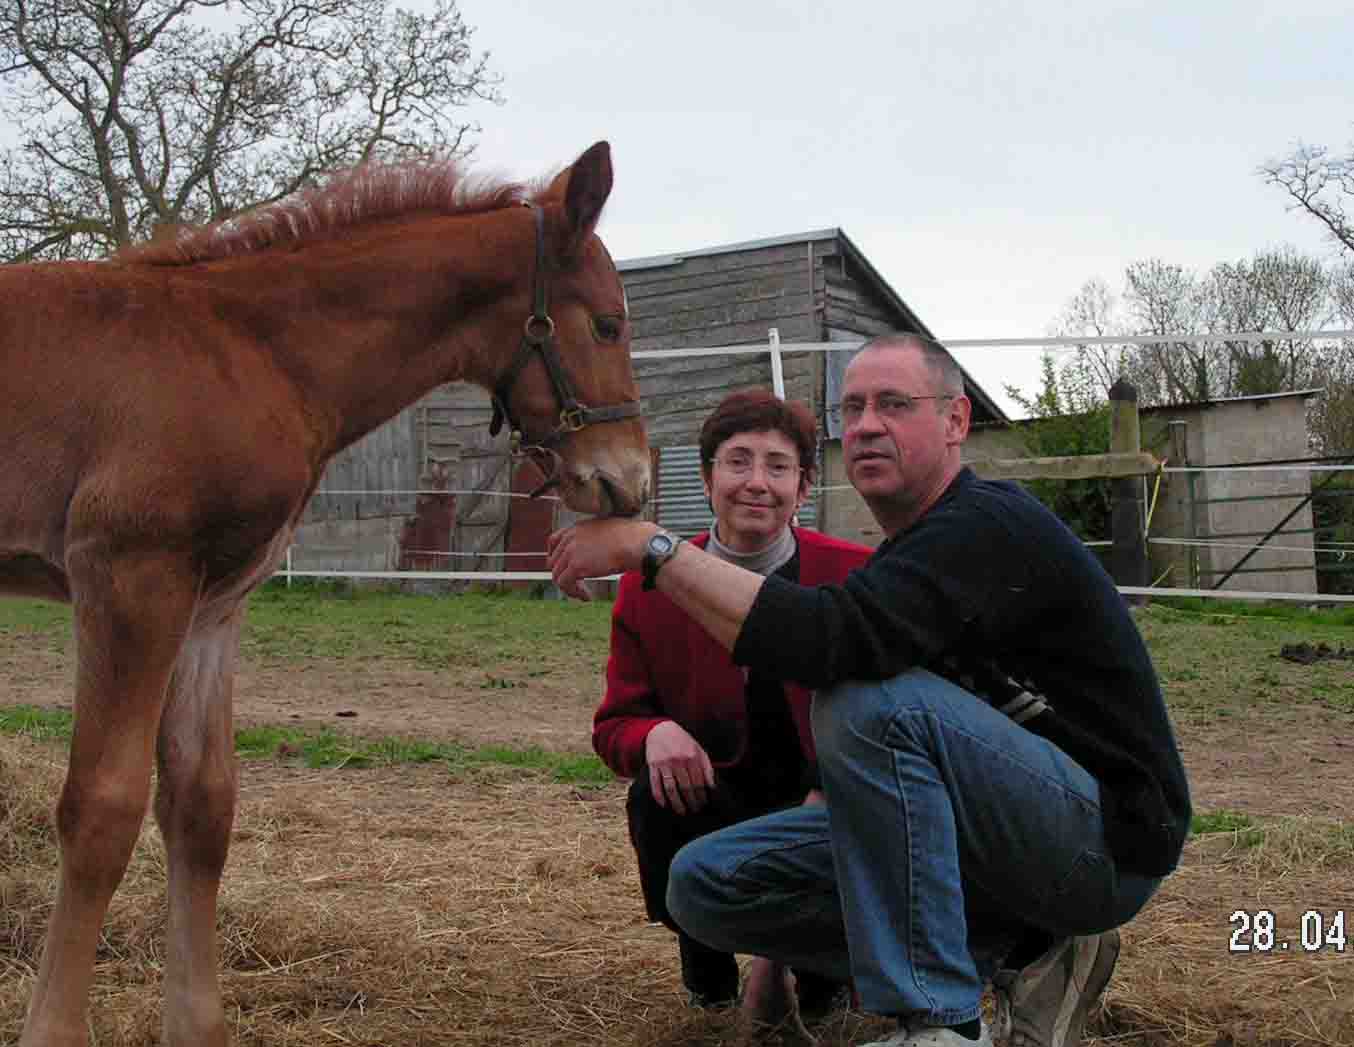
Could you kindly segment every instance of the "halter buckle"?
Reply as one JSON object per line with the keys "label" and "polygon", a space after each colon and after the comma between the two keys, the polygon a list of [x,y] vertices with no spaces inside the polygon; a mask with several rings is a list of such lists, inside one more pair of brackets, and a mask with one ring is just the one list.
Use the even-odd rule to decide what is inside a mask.
{"label": "halter buckle", "polygon": [[537,315],[533,314],[526,319],[524,326],[524,338],[534,345],[543,344],[553,337],[555,329],[552,317],[548,315]]}
{"label": "halter buckle", "polygon": [[561,409],[558,430],[562,432],[578,432],[587,426],[586,418],[587,408],[581,404],[573,408]]}

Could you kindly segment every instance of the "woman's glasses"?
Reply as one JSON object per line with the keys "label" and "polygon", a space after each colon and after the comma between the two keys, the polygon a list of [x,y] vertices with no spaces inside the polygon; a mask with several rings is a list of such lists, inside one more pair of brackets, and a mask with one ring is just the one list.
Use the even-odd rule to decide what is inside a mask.
{"label": "woman's glasses", "polygon": [[[715,463],[731,475],[740,477],[751,474],[758,464],[758,460],[754,454],[734,451],[714,459]],[[767,477],[772,480],[783,480],[799,472],[801,468],[792,458],[781,456],[770,456],[760,462]]]}

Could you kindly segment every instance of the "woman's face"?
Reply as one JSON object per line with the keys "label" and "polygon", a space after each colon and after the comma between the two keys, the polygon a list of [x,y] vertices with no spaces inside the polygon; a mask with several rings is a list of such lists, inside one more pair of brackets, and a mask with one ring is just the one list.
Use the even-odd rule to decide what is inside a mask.
{"label": "woman's face", "polygon": [[767,546],[787,527],[807,493],[807,479],[799,464],[798,451],[790,438],[778,430],[736,433],[717,446],[708,474],[703,477],[707,495],[713,507],[719,540],[737,552],[754,552]]}

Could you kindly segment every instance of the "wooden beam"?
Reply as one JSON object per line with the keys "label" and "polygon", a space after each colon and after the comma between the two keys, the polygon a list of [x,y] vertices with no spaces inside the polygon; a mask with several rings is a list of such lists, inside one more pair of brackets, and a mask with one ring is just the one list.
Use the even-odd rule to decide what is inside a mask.
{"label": "wooden beam", "polygon": [[965,462],[980,478],[996,480],[1023,480],[1046,479],[1065,480],[1103,478],[1120,478],[1154,474],[1162,463],[1148,452],[1113,452],[1093,455],[1012,459],[978,459]]}

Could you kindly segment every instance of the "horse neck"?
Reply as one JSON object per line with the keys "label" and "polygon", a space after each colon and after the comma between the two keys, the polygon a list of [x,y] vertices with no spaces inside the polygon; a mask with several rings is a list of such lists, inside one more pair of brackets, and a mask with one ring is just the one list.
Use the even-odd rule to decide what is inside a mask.
{"label": "horse neck", "polygon": [[310,416],[325,420],[327,454],[341,449],[389,419],[440,384],[463,380],[490,387],[498,370],[497,355],[517,343],[507,323],[495,337],[495,318],[505,312],[506,300],[517,292],[526,301],[519,284],[529,270],[531,226],[494,210],[480,215],[412,219],[306,246],[286,256],[284,275],[273,266],[259,266],[262,281],[280,277],[283,305],[266,288],[260,288],[264,305],[286,317],[286,336],[273,342],[276,361],[292,377]]}

